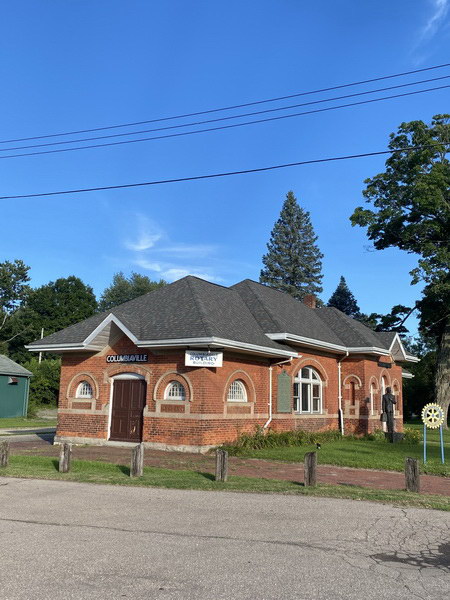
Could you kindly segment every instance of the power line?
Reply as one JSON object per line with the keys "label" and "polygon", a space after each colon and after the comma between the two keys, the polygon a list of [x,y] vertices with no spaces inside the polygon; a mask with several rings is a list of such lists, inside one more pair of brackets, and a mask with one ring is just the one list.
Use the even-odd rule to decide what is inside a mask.
{"label": "power line", "polygon": [[273,102],[340,89],[404,76],[428,71],[443,68],[450,66],[450,62],[438,65],[374,78],[308,91],[267,99],[233,105],[217,108],[171,116],[107,126],[49,134],[5,140],[1,140],[0,144],[17,142],[79,134],[140,125],[185,118],[246,107]]}
{"label": "power line", "polygon": [[[0,200],[20,199],[42,197],[110,190],[159,185],[208,179],[262,172],[305,165],[339,161],[397,153],[429,148],[436,148],[436,145],[419,145],[404,148],[342,156],[308,160],[256,168],[243,170],[217,173],[211,174],[169,179],[118,185],[55,191],[51,192],[27,194],[8,196],[1,196]],[[448,146],[450,142],[446,142],[440,145]]]}
{"label": "power line", "polygon": [[192,131],[175,133],[138,139],[113,142],[109,142],[104,144],[94,144],[71,148],[61,148],[59,149],[0,156],[0,160],[4,159],[67,152],[89,149],[107,147],[169,138],[180,137],[197,134],[234,128],[295,117],[360,105],[368,104],[396,98],[403,97],[449,88],[450,84],[436,87],[419,90],[372,99],[339,105],[318,109],[285,115],[221,126],[201,129]]}
{"label": "power line", "polygon": [[24,149],[63,145],[82,142],[136,135],[153,132],[177,129],[223,121],[287,110],[300,107],[319,104],[350,98],[372,94],[395,89],[403,88],[450,78],[450,75],[422,80],[361,92],[339,96],[318,100],[297,104],[251,112],[205,120],[156,128],[106,135],[78,139],[53,142],[48,142],[41,144],[36,144],[4,148],[0,148],[0,152],[14,151]]}

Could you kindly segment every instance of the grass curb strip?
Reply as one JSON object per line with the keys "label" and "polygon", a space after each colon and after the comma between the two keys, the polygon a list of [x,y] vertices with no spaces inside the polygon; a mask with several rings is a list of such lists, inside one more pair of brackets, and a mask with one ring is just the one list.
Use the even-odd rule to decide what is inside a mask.
{"label": "grass curb strip", "polygon": [[194,471],[165,469],[145,466],[143,478],[129,478],[129,467],[96,461],[73,460],[72,469],[68,474],[58,473],[58,459],[46,457],[12,456],[8,467],[0,470],[0,476],[22,478],[46,479],[87,483],[147,487],[157,487],[177,489],[262,493],[275,493],[319,497],[339,498],[379,502],[402,506],[450,511],[450,496],[417,494],[400,490],[379,490],[353,486],[319,484],[316,488],[306,487],[296,482],[237,476],[230,476],[227,483],[215,482],[213,474]]}

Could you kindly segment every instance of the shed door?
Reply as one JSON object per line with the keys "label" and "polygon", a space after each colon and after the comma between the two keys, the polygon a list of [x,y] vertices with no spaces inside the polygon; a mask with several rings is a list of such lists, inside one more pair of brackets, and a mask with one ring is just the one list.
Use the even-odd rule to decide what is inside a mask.
{"label": "shed door", "polygon": [[115,380],[113,389],[112,412],[111,419],[110,440],[119,441],[140,442],[142,437],[143,414],[146,398],[146,381],[139,379],[130,379],[128,380]]}

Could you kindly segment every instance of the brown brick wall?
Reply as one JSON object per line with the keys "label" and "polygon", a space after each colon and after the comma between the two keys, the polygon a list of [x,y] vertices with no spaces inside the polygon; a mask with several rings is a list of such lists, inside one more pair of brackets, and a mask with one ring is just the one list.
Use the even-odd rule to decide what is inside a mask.
{"label": "brown brick wall", "polygon": [[[172,350],[153,352],[136,348],[124,335],[114,346],[100,353],[83,352],[63,355],[62,361],[61,382],[59,401],[58,436],[107,439],[111,376],[130,371],[143,375],[147,382],[147,395],[144,413],[143,440],[172,445],[214,445],[235,440],[242,433],[250,433],[267,421],[269,396],[269,360],[225,351],[223,368],[197,368],[184,366],[184,350]],[[313,431],[338,428],[338,357],[324,352],[301,351],[302,356],[289,363],[273,366],[273,420],[270,428],[279,431],[297,429]],[[372,357],[346,358],[342,363],[343,397],[346,431],[367,432],[380,427],[379,414],[381,378],[384,374],[390,387],[398,386],[399,398],[399,416],[397,430],[401,430],[401,368],[394,364],[391,369],[382,368]],[[319,372],[323,382],[323,415],[277,414],[277,376],[284,369],[293,379],[303,366],[311,366]],[[242,379],[247,390],[248,404],[244,405],[225,401],[228,388],[233,379]],[[164,402],[164,390],[171,380],[179,381],[185,385],[187,400],[176,402]],[[141,354],[148,353],[149,362],[136,364],[106,363],[106,354]],[[76,386],[83,380],[89,381],[95,393],[92,403],[84,399],[75,400]],[[376,382],[378,391],[375,396],[375,415],[370,415],[370,381]],[[352,381],[354,385],[354,405],[350,396]]]}

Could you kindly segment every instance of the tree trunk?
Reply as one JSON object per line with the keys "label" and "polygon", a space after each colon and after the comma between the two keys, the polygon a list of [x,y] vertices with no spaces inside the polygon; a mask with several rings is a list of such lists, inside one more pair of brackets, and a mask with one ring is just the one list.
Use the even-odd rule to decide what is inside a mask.
{"label": "tree trunk", "polygon": [[450,401],[450,319],[447,319],[440,343],[437,356],[437,362],[435,382],[436,401],[444,410],[445,418],[444,427],[448,428],[447,420]]}

